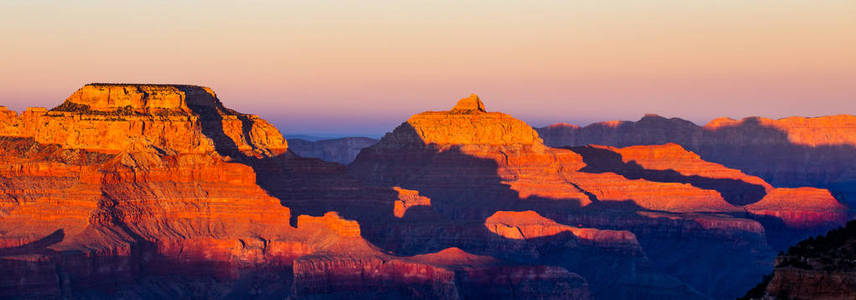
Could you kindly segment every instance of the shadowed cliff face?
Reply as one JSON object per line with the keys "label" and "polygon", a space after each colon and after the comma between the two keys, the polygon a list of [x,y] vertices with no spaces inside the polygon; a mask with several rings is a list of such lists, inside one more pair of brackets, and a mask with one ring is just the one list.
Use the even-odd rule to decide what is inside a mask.
{"label": "shadowed cliff face", "polygon": [[856,253],[856,221],[850,221],[846,226],[833,230],[822,236],[812,237],[798,243],[779,255],[776,259],[776,266],[771,275],[764,276],[764,280],[746,294],[742,299],[766,299],[770,298],[791,299],[850,299],[856,297],[856,264],[852,261]]}
{"label": "shadowed cliff face", "polygon": [[647,116],[636,122],[609,122],[593,124],[585,127],[559,124],[537,129],[549,146],[583,146],[590,144],[624,147],[634,145],[656,145],[668,143],[676,143],[698,154],[705,160],[722,164],[762,178],[777,187],[791,187],[810,186],[829,189],[843,203],[853,204],[856,193],[856,159],[856,117],[847,115],[809,118],[796,117],[774,120],[754,117],[741,120],[721,119],[715,120],[702,127],[681,119],[667,119],[657,116]]}
{"label": "shadowed cliff face", "polygon": [[569,149],[581,155],[587,166],[580,170],[581,172],[600,173],[610,172],[621,175],[628,179],[643,179],[655,182],[665,182],[686,183],[702,189],[715,190],[721,194],[726,201],[733,205],[742,206],[760,201],[766,195],[765,186],[752,184],[737,179],[711,178],[695,175],[687,176],[673,170],[653,170],[645,169],[634,161],[628,163],[623,161],[621,154],[614,152],[607,148],[587,146],[588,147],[574,147]]}

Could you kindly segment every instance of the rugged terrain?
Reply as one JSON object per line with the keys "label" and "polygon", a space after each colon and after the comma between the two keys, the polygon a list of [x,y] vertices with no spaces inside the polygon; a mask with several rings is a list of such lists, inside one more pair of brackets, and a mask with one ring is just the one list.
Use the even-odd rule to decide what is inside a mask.
{"label": "rugged terrain", "polygon": [[[771,266],[773,250],[767,239],[781,240],[785,237],[806,236],[806,232],[821,231],[842,224],[846,218],[846,209],[825,190],[813,188],[777,189],[762,179],[705,160],[675,144],[622,148],[591,146],[562,149],[545,146],[538,134],[524,123],[505,114],[488,112],[477,96],[462,99],[451,111],[418,113],[372,146],[363,150],[349,167],[349,172],[367,184],[378,186],[395,186],[416,191],[430,199],[430,205],[404,214],[406,232],[383,230],[378,237],[368,236],[384,247],[404,254],[434,251],[439,247],[451,246],[506,258],[559,264],[588,278],[595,297],[691,297],[703,295],[724,298],[737,296]],[[596,239],[563,249],[530,242],[530,253],[492,249],[462,234],[474,231],[498,212],[532,210],[549,219],[544,224],[562,223],[584,228],[594,228],[633,233],[639,247],[628,247],[631,243],[615,243],[615,238]],[[560,235],[535,240],[549,244]],[[696,259],[700,256],[729,258],[725,259]],[[602,233],[594,236],[626,235]],[[590,264],[591,259],[599,260],[600,264]],[[646,294],[654,291],[664,294]]]}
{"label": "rugged terrain", "polygon": [[726,118],[716,119],[703,126],[677,118],[670,119],[655,115],[647,115],[638,121],[615,121],[596,123],[583,127],[562,123],[536,129],[548,145],[557,147],[570,146],[582,146],[590,144],[623,147],[637,145],[655,145],[675,143],[700,155],[702,159],[718,163],[760,177],[778,187],[794,187],[811,186],[830,190],[839,200],[852,206],[856,203],[856,116],[844,115],[817,117],[792,117],[775,120],[758,117],[753,117],[737,120]]}
{"label": "rugged terrain", "polygon": [[0,297],[49,298],[267,298],[553,298],[557,299],[670,298],[731,298],[741,295],[772,268],[774,255],[787,241],[843,224],[847,209],[825,189],[793,186],[784,188],[725,165],[710,162],[676,144],[619,148],[604,146],[549,148],[529,125],[506,114],[489,111],[476,95],[462,99],[451,110],[416,114],[372,146],[363,149],[349,166],[296,155],[279,131],[261,118],[226,109],[210,88],[177,85],[88,84],[53,109],[30,109],[20,114],[4,109],[0,120],[0,208],[0,264],[5,271],[0,276]]}
{"label": "rugged terrain", "polygon": [[832,231],[823,236],[813,237],[798,243],[779,255],[776,259],[776,265],[772,274],[765,277],[763,282],[749,292],[744,298],[749,299],[851,299],[856,298],[856,221],[850,221],[846,226]]}

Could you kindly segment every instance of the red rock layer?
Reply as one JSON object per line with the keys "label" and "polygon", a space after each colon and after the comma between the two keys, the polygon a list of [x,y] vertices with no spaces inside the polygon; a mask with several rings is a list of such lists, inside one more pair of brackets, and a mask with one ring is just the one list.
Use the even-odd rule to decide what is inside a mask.
{"label": "red rock layer", "polygon": [[814,228],[842,224],[847,220],[847,207],[841,204],[832,196],[828,190],[806,187],[801,188],[777,188],[770,192],[759,202],[749,205],[745,208],[752,214],[773,216],[782,220],[788,226],[795,228]]}
{"label": "red rock layer", "polygon": [[702,160],[700,156],[695,153],[686,150],[680,145],[673,143],[662,144],[664,145],[634,146],[619,148],[604,146],[608,149],[621,155],[622,159],[625,163],[634,162],[646,169],[653,170],[673,170],[685,176],[699,176],[707,178],[732,179],[740,180],[749,183],[762,186],[768,191],[774,188],[762,179],[756,176],[750,176],[737,169],[731,169],[719,164],[709,162]]}
{"label": "red rock layer", "polygon": [[398,194],[398,199],[394,203],[394,208],[393,213],[396,217],[401,218],[405,215],[408,209],[415,206],[431,206],[430,198],[425,197],[419,195],[418,191],[412,190],[403,189],[399,187],[392,187]]}
{"label": "red rock layer", "polygon": [[495,112],[486,112],[483,104],[475,95],[461,99],[452,111],[424,112],[413,116],[391,134],[387,140],[396,138],[403,139],[395,143],[402,145],[456,145],[471,144],[494,145],[521,144],[541,144],[541,139],[529,125],[506,114]]}
{"label": "red rock layer", "polygon": [[586,299],[590,297],[587,284],[583,278],[560,267],[507,264],[495,259],[473,255],[452,247],[439,252],[409,257],[393,257],[385,255],[365,256],[330,255],[313,255],[301,257],[295,261],[294,295],[299,296],[318,294],[344,296],[349,294],[372,295],[376,297],[400,297],[420,299],[499,298]]}
{"label": "red rock layer", "polygon": [[606,230],[602,230],[593,228],[581,228],[560,224],[550,219],[543,217],[536,212],[532,211],[513,212],[503,211],[499,211],[485,220],[485,227],[490,231],[500,236],[510,239],[523,239],[527,240],[553,236],[563,232],[569,232],[586,244],[595,245],[606,247],[631,248],[639,247],[638,241],[633,233],[628,231]]}
{"label": "red rock layer", "polygon": [[[115,153],[123,151],[144,151],[148,147],[171,153],[206,153],[215,151],[215,143],[232,143],[237,150],[251,156],[270,156],[285,152],[288,144],[276,128],[256,116],[237,113],[224,107],[210,89],[204,87],[90,84],[82,88],[67,99],[65,103],[49,111],[39,108],[28,109],[20,117],[6,113],[0,122],[0,136],[29,137],[41,144],[55,144],[67,149],[82,149],[92,151]],[[213,128],[202,128],[204,119],[213,119],[217,125]],[[222,141],[213,141],[212,137],[226,139]]]}

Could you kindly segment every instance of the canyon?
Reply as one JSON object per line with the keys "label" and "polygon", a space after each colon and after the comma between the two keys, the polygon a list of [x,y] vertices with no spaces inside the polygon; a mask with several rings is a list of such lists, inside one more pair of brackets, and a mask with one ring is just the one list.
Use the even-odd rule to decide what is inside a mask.
{"label": "canyon", "polygon": [[674,143],[698,154],[704,160],[717,163],[757,176],[777,187],[799,187],[808,186],[827,189],[839,200],[852,206],[856,201],[856,134],[856,116],[846,115],[815,117],[791,117],[776,120],[758,117],[751,117],[738,120],[727,118],[716,119],[703,126],[678,118],[668,118],[650,114],[637,121],[612,121],[596,123],[583,127],[562,123],[536,129],[548,145],[556,147],[571,147],[591,144],[624,147],[638,145],[658,145]]}
{"label": "canyon", "polygon": [[[419,112],[367,148],[344,141],[345,155],[324,154],[328,146],[308,146],[298,152],[267,120],[226,108],[211,88],[185,85],[123,84],[87,84],[54,109],[32,108],[21,113],[0,109],[0,201],[0,267],[0,298],[302,298],[531,299],[722,299],[740,297],[774,267],[774,254],[799,240],[844,224],[849,208],[833,185],[807,179],[818,174],[793,172],[770,179],[767,173],[745,170],[666,137],[661,143],[580,143],[564,131],[537,129],[505,113],[491,112],[476,94],[464,98],[448,111]],[[850,141],[842,138],[815,139],[805,130],[793,134],[796,140],[816,148]],[[362,148],[348,165],[311,157],[347,162],[356,148]],[[666,128],[666,135],[683,131]],[[750,139],[736,132],[734,139]]]}

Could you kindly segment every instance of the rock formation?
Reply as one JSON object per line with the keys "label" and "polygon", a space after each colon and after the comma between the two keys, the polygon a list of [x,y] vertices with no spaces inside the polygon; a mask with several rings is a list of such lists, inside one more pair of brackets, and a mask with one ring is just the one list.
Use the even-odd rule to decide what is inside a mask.
{"label": "rock formation", "polygon": [[[842,222],[841,216],[846,209],[828,194],[810,193],[821,208],[799,203],[802,195],[775,188],[762,179],[706,160],[676,144],[619,148],[596,146],[561,149],[544,146],[538,134],[506,114],[487,112],[479,98],[471,96],[460,100],[450,111],[425,112],[413,116],[374,145],[363,150],[348,168],[350,173],[368,185],[396,187],[417,191],[432,201],[398,231],[373,234],[373,241],[404,254],[436,251],[436,243],[503,258],[555,263],[580,274],[588,280],[595,297],[641,297],[655,288],[663,292],[656,297],[693,297],[702,294],[719,298],[738,295],[745,286],[722,287],[738,278],[748,281],[762,273],[770,265],[773,251],[768,246],[765,228],[755,218],[771,217],[787,224],[776,232],[790,232],[804,227],[825,226]],[[597,255],[599,259],[612,260],[615,268],[610,273],[629,274],[619,280],[603,277],[603,270],[579,260],[583,255]],[[729,253],[730,261],[714,263],[693,258],[698,254]],[[484,229],[505,240],[480,245],[472,239],[482,239]],[[666,266],[666,274],[645,268],[650,264]],[[701,270],[717,270],[712,281],[709,273],[697,273]],[[482,228],[468,226],[476,221],[484,224]],[[627,242],[627,236],[633,236],[639,242]],[[804,220],[791,214],[813,216]],[[555,248],[560,239],[566,246]],[[669,247],[695,250],[676,251]],[[431,245],[416,241],[432,240]],[[629,294],[614,294],[618,289]]]}
{"label": "rock formation", "polygon": [[597,123],[582,127],[561,123],[537,129],[547,144],[556,147],[594,144],[621,147],[637,145],[656,145],[675,143],[700,155],[703,160],[719,163],[761,178],[777,187],[795,187],[810,186],[830,190],[834,196],[842,202],[851,205],[856,204],[856,159],[856,116],[842,115],[809,118],[803,117],[792,117],[775,120],[753,117],[737,120],[725,118],[713,120],[703,127],[678,118],[667,119],[656,115],[647,115],[637,122],[617,121]]}
{"label": "rock formation", "polygon": [[489,112],[475,94],[461,100],[451,110],[416,114],[375,144],[364,149],[349,166],[296,155],[278,130],[262,119],[225,108],[210,88],[181,85],[87,84],[54,109],[30,109],[20,114],[0,108],[0,213],[0,269],[0,297],[69,298],[425,298],[436,299],[519,298],[587,299],[592,298],[730,298],[743,293],[751,282],[772,267],[774,248],[767,241],[802,235],[807,228],[823,228],[843,221],[845,207],[820,188],[777,188],[758,177],[708,161],[676,144],[619,148],[604,146],[553,148],[545,145],[535,130],[505,113]]}
{"label": "rock formation", "polygon": [[856,297],[856,263],[852,260],[856,253],[856,221],[851,221],[844,227],[832,231],[823,236],[814,237],[800,242],[783,253],[776,258],[776,266],[772,274],[766,276],[762,282],[746,294],[742,299],[851,299]]}
{"label": "rock formation", "polygon": [[[523,264],[497,259],[464,267],[449,266],[440,262],[387,254],[364,239],[360,224],[330,210],[343,210],[346,214],[371,219],[381,214],[394,220],[394,203],[399,203],[401,213],[431,203],[415,191],[360,187],[347,177],[342,166],[292,155],[283,136],[266,121],[225,108],[209,88],[173,85],[91,84],[80,89],[55,109],[29,109],[21,115],[5,110],[0,115],[0,143],[6,151],[0,152],[0,267],[0,297],[146,298],[307,297],[329,293],[346,297],[367,294],[452,299],[490,295],[501,297],[537,297],[556,294],[563,299],[588,299],[587,281],[561,267]],[[374,277],[360,276],[355,270],[369,270]],[[408,274],[434,271],[430,276]],[[355,203],[354,194],[367,200]],[[282,204],[293,205],[300,214]],[[325,212],[314,216],[302,213]]]}
{"label": "rock formation", "polygon": [[35,108],[28,109],[21,116],[7,115],[0,135],[31,138],[39,144],[58,145],[66,149],[78,149],[108,153],[117,153],[125,151],[139,151],[148,147],[171,154],[213,152],[215,145],[232,148],[227,150],[253,156],[275,156],[286,151],[287,143],[280,133],[270,124],[254,115],[241,114],[224,108],[211,89],[196,86],[164,85],[88,84],[66,99],[64,103],[50,110]]}

